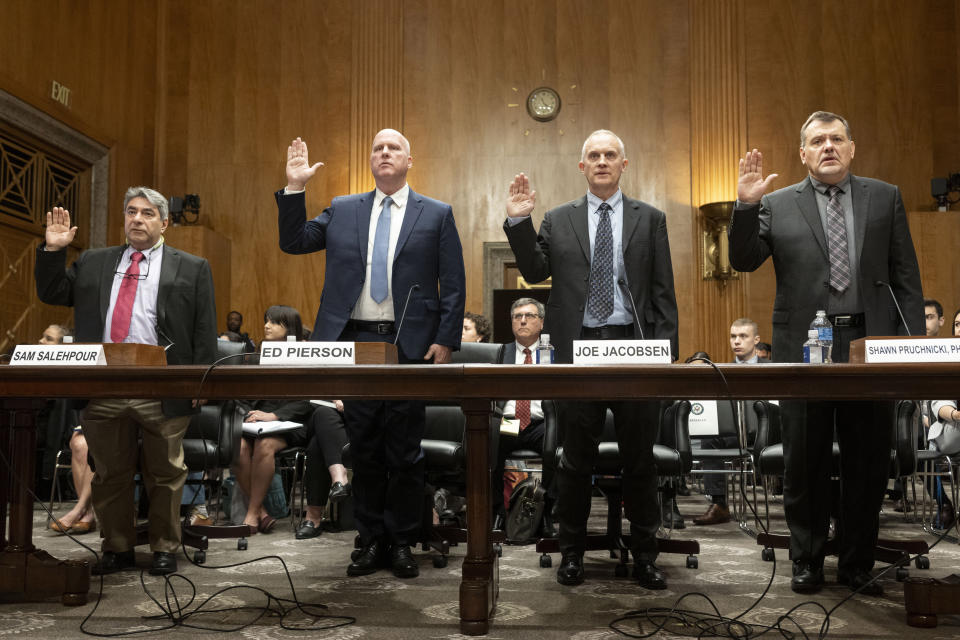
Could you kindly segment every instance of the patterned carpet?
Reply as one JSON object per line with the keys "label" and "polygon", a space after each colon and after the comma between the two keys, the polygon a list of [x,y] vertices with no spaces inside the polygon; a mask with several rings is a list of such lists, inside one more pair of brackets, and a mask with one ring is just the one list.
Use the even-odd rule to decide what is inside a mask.
{"label": "patterned carpet", "polygon": [[[422,571],[418,579],[401,581],[387,571],[359,578],[346,578],[345,569],[353,542],[353,533],[326,533],[312,540],[296,541],[286,520],[271,534],[250,537],[247,551],[237,551],[236,541],[213,541],[204,567],[192,566],[181,557],[181,573],[196,585],[196,599],[190,605],[191,587],[184,579],[171,581],[182,608],[189,611],[215,592],[232,587],[203,608],[225,610],[188,618],[187,624],[228,628],[251,622],[245,629],[221,633],[191,628],[159,631],[170,622],[146,618],[161,612],[145,591],[138,571],[116,574],[105,578],[102,601],[84,629],[104,635],[158,628],[139,637],[232,638],[259,640],[308,637],[329,639],[380,638],[458,638],[458,589],[464,546],[453,548],[448,567],[434,569],[429,552],[416,551]],[[542,569],[533,546],[505,546],[499,565],[500,599],[489,638],[574,638],[580,640],[604,640],[625,637],[608,628],[611,621],[634,610],[658,607],[709,610],[708,601],[691,593],[708,595],[723,614],[734,617],[754,605],[741,620],[756,625],[769,625],[804,600],[789,590],[790,567],[784,551],[779,551],[771,588],[761,602],[754,604],[769,582],[774,564],[762,560],[759,546],[733,524],[693,528],[689,521],[708,506],[701,495],[681,498],[680,508],[689,526],[673,536],[700,540],[699,569],[686,569],[683,555],[661,555],[659,564],[668,574],[669,590],[657,592],[644,591],[631,579],[614,577],[615,562],[604,552],[590,552],[586,558],[586,583],[573,589],[556,584],[554,568]],[[960,616],[941,616],[938,629],[914,629],[905,624],[902,586],[891,577],[882,581],[887,594],[881,598],[854,597],[831,615],[828,638],[960,638]],[[53,603],[0,604],[0,637],[79,639],[81,622],[92,611],[100,581],[94,578],[91,604],[70,609]],[[276,615],[234,610],[241,606],[262,607],[268,601],[261,588],[280,598],[293,598],[280,558],[285,562],[300,601],[326,604],[328,615],[354,617],[356,622],[342,627],[308,632],[283,629]],[[35,544],[60,558],[89,558],[89,554],[66,537],[47,531],[45,514],[36,511]],[[911,574],[938,577],[960,572],[960,546],[945,542],[931,552],[929,572],[911,567]],[[677,626],[659,631],[646,620],[631,619],[619,626],[637,637],[672,638],[697,636],[694,627]],[[905,523],[889,502],[881,516],[884,537],[918,537],[919,525]],[[850,592],[835,584],[836,563],[828,558],[826,569],[827,586],[811,599],[829,610]],[[794,610],[791,618],[814,638],[824,619],[823,610],[811,604]],[[143,583],[156,600],[165,601],[163,581],[143,573]],[[603,505],[597,498],[592,521],[600,528]],[[142,567],[149,566],[149,555],[143,547],[137,559]],[[79,537],[84,543],[100,545],[96,534]],[[263,558],[245,565],[217,569],[213,567]],[[308,621],[300,614],[287,619],[290,625]],[[774,519],[773,530],[783,530],[783,520]],[[785,623],[784,628],[796,632],[800,629]]]}

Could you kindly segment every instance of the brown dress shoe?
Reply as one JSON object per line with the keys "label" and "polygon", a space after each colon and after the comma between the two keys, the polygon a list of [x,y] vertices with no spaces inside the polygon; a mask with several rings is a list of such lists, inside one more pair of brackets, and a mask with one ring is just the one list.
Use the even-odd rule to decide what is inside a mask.
{"label": "brown dress shoe", "polygon": [[693,518],[694,525],[712,525],[725,523],[730,521],[730,512],[727,506],[713,503],[703,515]]}

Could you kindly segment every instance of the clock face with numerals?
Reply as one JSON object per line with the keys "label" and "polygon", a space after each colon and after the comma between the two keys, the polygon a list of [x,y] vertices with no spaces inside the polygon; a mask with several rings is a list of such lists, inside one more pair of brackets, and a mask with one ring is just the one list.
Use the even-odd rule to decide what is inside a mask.
{"label": "clock face with numerals", "polygon": [[532,91],[527,98],[527,110],[530,116],[538,121],[544,122],[552,120],[557,117],[561,106],[561,101],[559,96],[556,91],[548,87],[540,87]]}

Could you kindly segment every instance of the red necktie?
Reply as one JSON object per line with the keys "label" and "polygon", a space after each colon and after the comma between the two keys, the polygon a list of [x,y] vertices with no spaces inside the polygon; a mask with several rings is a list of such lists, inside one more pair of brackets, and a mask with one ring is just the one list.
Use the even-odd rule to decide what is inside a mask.
{"label": "red necktie", "polygon": [[[531,421],[531,413],[530,400],[517,400],[515,407],[515,416],[519,422],[519,430],[521,431],[528,427]],[[523,348],[524,360],[523,364],[532,364],[531,352],[529,348]]]}
{"label": "red necktie", "polygon": [[112,318],[110,339],[115,343],[122,343],[128,334],[131,322],[133,306],[136,296],[140,274],[139,263],[144,257],[143,253],[136,251],[131,256],[131,263],[126,271],[120,286]]}

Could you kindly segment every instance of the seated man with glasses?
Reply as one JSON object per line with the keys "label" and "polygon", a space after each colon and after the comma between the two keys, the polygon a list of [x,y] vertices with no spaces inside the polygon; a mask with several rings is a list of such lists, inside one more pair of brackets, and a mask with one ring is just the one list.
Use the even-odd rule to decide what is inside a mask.
{"label": "seated man with glasses", "polygon": [[[168,364],[209,364],[216,356],[216,319],[212,275],[208,261],[165,245],[163,238],[168,222],[168,200],[155,190],[144,187],[128,188],[124,198],[125,245],[87,250],[67,269],[65,249],[73,242],[78,227],[72,226],[69,211],[57,206],[47,213],[45,241],[37,250],[35,274],[38,297],[45,303],[74,307],[75,336],[78,342],[123,342],[164,346]],[[169,574],[177,570],[176,552],[181,542],[179,510],[187,471],[183,461],[182,439],[198,401],[186,399],[94,399],[87,404],[80,419],[96,469],[92,484],[92,502],[101,526],[103,557],[92,567],[95,574],[108,574],[135,566],[134,476],[140,451],[138,428],[142,433],[142,473],[149,499],[150,541],[153,557],[150,574]]]}
{"label": "seated man with glasses", "polygon": [[[520,399],[497,402],[497,414],[503,418],[500,424],[496,463],[492,476],[492,492],[494,523],[503,522],[506,514],[505,504],[510,498],[504,487],[504,475],[505,461],[511,452],[525,448],[543,454],[544,432],[544,416],[540,400]],[[545,310],[543,303],[531,298],[519,298],[511,306],[512,331],[516,341],[504,345],[498,360],[500,364],[537,364],[537,350],[543,325]],[[555,532],[550,512],[554,502],[552,492],[548,486],[543,528],[544,536],[554,536]]]}

